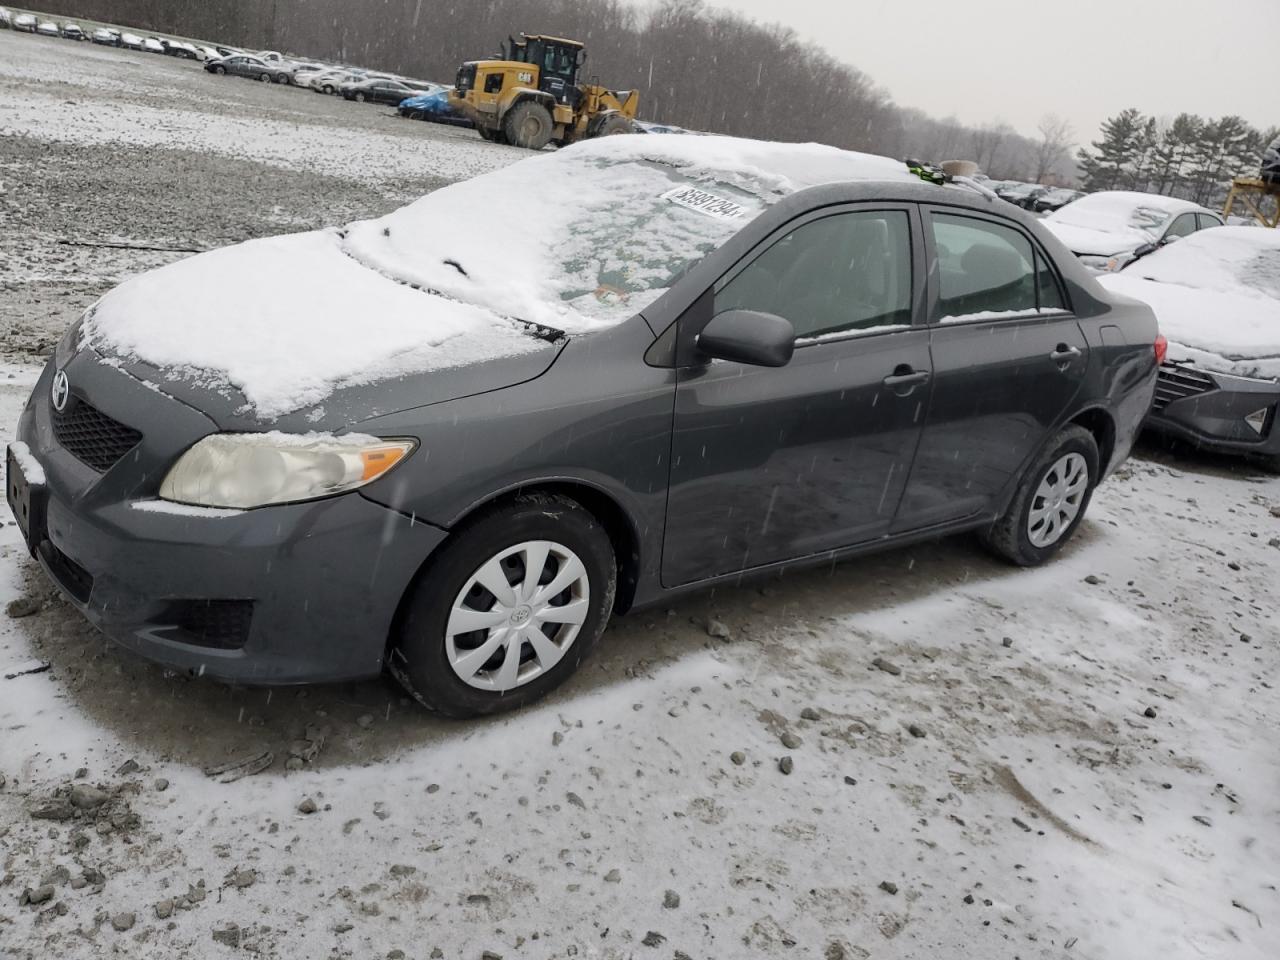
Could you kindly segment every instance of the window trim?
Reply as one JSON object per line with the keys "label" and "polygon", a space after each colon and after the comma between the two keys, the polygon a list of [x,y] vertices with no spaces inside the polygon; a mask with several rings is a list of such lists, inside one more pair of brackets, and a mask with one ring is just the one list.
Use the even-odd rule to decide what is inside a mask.
{"label": "window trim", "polygon": [[[1001,215],[971,208],[934,203],[920,205],[923,238],[929,268],[927,272],[927,301],[925,305],[925,318],[929,327],[957,327],[977,324],[1008,323],[1074,317],[1075,313],[1067,288],[1055,263],[1032,232],[1019,222]],[[937,215],[973,219],[1009,229],[1024,237],[1030,245],[1033,253],[1033,278],[1037,271],[1037,263],[1044,261],[1057,288],[1065,308],[1052,308],[1046,312],[1040,305],[1040,284],[1035,282],[1036,308],[1030,311],[1022,311],[997,318],[977,318],[970,320],[953,320],[943,324],[938,313],[940,294],[939,262],[934,235],[932,218]]]}

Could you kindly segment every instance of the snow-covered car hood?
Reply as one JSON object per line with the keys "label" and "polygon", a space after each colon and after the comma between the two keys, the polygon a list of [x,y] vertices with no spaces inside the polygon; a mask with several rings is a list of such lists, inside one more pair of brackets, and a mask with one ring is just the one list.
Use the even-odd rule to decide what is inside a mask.
{"label": "snow-covered car hood", "polygon": [[[305,408],[319,409],[330,395],[346,387],[472,365],[488,359],[540,353],[544,370],[556,351],[530,327],[481,309],[402,284],[360,264],[343,252],[338,231],[330,230],[255,240],[202,254],[135,277],[104,296],[85,318],[83,340],[137,377],[213,414],[203,395],[216,392],[265,422]],[[428,390],[423,403],[452,398]],[[510,381],[487,383],[489,389],[509,385]]]}
{"label": "snow-covered car hood", "polygon": [[548,351],[550,341],[601,331],[633,317],[665,292],[683,269],[725,242],[767,206],[804,186],[860,179],[917,181],[900,162],[816,145],[779,144],[721,138],[611,137],[525,159],[492,173],[444,188],[387,216],[331,230],[256,240],[193,257],[131,279],[101,299],[83,326],[88,342],[109,358],[137,368],[138,375],[175,394],[193,386],[243,398],[242,413],[266,422],[320,404],[337,389]]}
{"label": "snow-covered car hood", "polygon": [[1245,376],[1268,378],[1280,377],[1280,232],[1256,228],[1221,227],[1196,233],[1141,260],[1120,274],[1103,276],[1099,281],[1110,290],[1139,299],[1151,306],[1170,345],[1170,359],[1190,360],[1209,370]]}
{"label": "snow-covered car hood", "polygon": [[1152,242],[1153,237],[1139,230],[1107,231],[1055,221],[1051,216],[1041,221],[1042,225],[1056,236],[1072,252],[1078,255],[1088,255],[1108,257],[1131,252],[1144,244]]}

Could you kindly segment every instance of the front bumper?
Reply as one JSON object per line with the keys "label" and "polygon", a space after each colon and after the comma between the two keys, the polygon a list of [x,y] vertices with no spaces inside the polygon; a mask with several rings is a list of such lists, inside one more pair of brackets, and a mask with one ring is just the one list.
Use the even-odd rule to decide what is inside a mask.
{"label": "front bumper", "polygon": [[[48,575],[72,603],[107,636],[143,656],[180,670],[241,683],[281,684],[361,678],[378,674],[398,604],[416,571],[447,533],[352,493],[328,499],[222,515],[215,511],[153,512],[161,470],[147,478],[152,433],[164,445],[162,422],[190,420],[200,414],[114,371],[100,372],[91,401],[117,419],[133,414],[144,435],[138,449],[101,474],[75,458],[54,439],[49,391],[54,372],[52,362],[44,371],[19,422],[17,435],[44,469],[45,483],[34,485],[30,545]],[[136,417],[141,401],[150,405],[150,417]],[[102,389],[105,376],[117,377],[110,394]],[[143,473],[140,484],[125,475]],[[74,364],[81,378],[85,364]]]}
{"label": "front bumper", "polygon": [[1154,431],[1170,435],[1211,451],[1266,458],[1280,458],[1280,429],[1277,425],[1277,408],[1280,404],[1280,382],[1211,372],[1189,363],[1167,363],[1160,368],[1155,401],[1145,424]]}

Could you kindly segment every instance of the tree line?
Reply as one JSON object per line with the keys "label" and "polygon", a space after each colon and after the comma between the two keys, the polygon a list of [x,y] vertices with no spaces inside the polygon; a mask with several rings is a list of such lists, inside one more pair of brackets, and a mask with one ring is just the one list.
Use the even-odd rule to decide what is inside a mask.
{"label": "tree line", "polygon": [[257,0],[45,0],[53,12],[254,49],[275,49],[297,56],[331,60],[447,83],[463,61],[497,54],[499,41],[520,31],[549,33],[584,40],[588,50],[586,74],[615,89],[640,89],[643,119],[717,133],[789,141],[818,141],[850,149],[925,160],[974,159],[994,178],[1013,179],[1072,176],[1069,142],[1044,135],[1025,138],[1003,123],[976,128],[899,106],[871,78],[780,24],[760,24],[738,13],[708,7],[703,0],[664,0],[646,7],[620,0]]}
{"label": "tree line", "polygon": [[1236,115],[1215,119],[1184,113],[1169,120],[1159,120],[1131,107],[1104,121],[1099,139],[1077,153],[1084,186],[1088,190],[1126,189],[1170,195],[1213,207],[1222,203],[1232,178],[1239,175],[1257,175],[1265,146],[1280,135],[1280,127],[1260,131]]}

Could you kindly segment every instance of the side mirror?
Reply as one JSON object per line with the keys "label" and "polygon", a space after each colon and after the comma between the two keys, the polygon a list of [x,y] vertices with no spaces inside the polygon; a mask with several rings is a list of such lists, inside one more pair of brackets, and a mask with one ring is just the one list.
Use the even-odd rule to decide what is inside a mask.
{"label": "side mirror", "polygon": [[1156,251],[1158,248],[1157,244],[1151,243],[1145,243],[1134,249],[1132,259],[1136,260],[1144,257]]}
{"label": "side mirror", "polygon": [[784,318],[771,314],[745,310],[730,310],[715,316],[696,338],[697,348],[707,357],[758,366],[775,367],[785,366],[792,359],[796,336],[792,324]]}
{"label": "side mirror", "polygon": [[1182,239],[1184,235],[1178,234],[1180,235],[1170,235],[1163,238],[1160,243],[1161,247]]}

